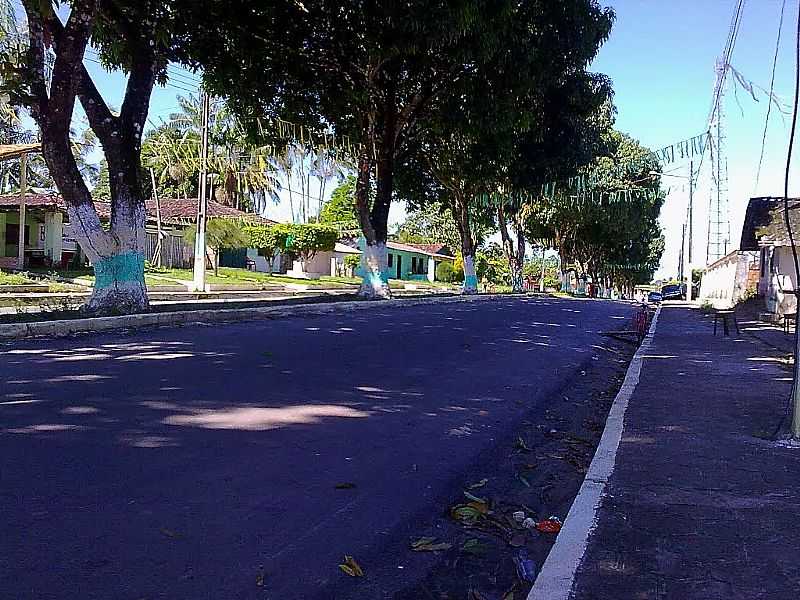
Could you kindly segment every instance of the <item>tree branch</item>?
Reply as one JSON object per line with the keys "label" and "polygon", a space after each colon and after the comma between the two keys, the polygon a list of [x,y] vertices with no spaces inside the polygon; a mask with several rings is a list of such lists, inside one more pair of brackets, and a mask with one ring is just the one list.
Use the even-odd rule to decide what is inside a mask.
{"label": "tree branch", "polygon": [[[92,129],[97,135],[101,143],[105,147],[113,143],[114,139],[113,133],[117,126],[118,119],[110,110],[95,85],[81,59],[78,69],[78,79],[77,94]],[[48,31],[53,39],[55,48],[59,54],[62,50],[62,40],[65,35],[65,27],[55,14],[51,13],[46,20]]]}

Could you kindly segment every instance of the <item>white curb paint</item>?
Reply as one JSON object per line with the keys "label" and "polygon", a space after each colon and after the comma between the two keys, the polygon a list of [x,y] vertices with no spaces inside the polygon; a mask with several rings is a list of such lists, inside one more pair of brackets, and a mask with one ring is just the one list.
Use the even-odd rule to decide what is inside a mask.
{"label": "white curb paint", "polygon": [[601,439],[583,483],[572,505],[561,530],[526,600],[566,600],[570,598],[576,572],[583,559],[590,536],[597,524],[597,512],[608,481],[615,467],[616,455],[624,427],[624,418],[629,401],[639,381],[643,356],[649,350],[655,331],[661,307],[659,306],[654,316],[647,335],[631,361],[621,388],[616,396],[609,413]]}
{"label": "white curb paint", "polygon": [[315,315],[358,310],[387,308],[398,306],[408,306],[508,299],[514,296],[496,294],[494,295],[431,297],[412,299],[396,299],[372,302],[368,301],[349,301],[325,303],[302,304],[234,309],[210,310],[192,310],[66,320],[24,323],[0,324],[0,341],[39,336],[63,336],[81,332],[92,332],[160,325],[164,326],[194,323],[225,322],[266,319],[303,315]]}

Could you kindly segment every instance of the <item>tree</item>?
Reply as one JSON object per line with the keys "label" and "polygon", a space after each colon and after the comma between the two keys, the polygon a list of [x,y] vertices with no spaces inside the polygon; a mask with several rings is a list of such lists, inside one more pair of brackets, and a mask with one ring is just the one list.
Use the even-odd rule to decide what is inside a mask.
{"label": "tree", "polygon": [[[279,11],[244,0],[228,1],[206,0],[187,18],[202,18],[204,27],[186,24],[192,55],[204,68],[207,79],[217,93],[227,95],[238,115],[251,120],[258,116],[279,117],[310,127],[318,137],[334,135],[354,148],[356,167],[356,202],[366,245],[364,257],[365,275],[360,294],[365,297],[389,297],[387,257],[388,215],[394,191],[395,165],[415,146],[418,133],[425,127],[427,116],[434,105],[453,91],[456,84],[502,45],[503,26],[515,18],[512,0],[490,3],[479,0],[413,0],[404,3],[321,0],[311,3],[294,2]],[[375,198],[368,197],[375,172]],[[214,21],[214,29],[204,25]]]}
{"label": "tree", "polygon": [[264,257],[268,263],[269,273],[273,272],[273,262],[277,254],[286,249],[288,232],[286,227],[278,225],[258,225],[245,227],[244,232],[249,237],[247,247],[258,249],[259,255]]}
{"label": "tree", "polygon": [[[449,208],[440,204],[430,203],[430,204],[418,207],[412,207],[403,223],[399,225],[395,234],[397,241],[405,243],[427,244],[440,243],[444,244],[450,252],[456,252],[460,247],[460,234]],[[482,239],[489,231],[482,230],[479,234]]]}
{"label": "tree", "polygon": [[607,288],[614,286],[629,287],[649,280],[658,265],[663,247],[658,219],[663,200],[659,177],[649,175],[660,167],[650,151],[631,138],[608,127],[601,136],[598,156],[588,165],[580,170],[579,179],[584,190],[579,193],[567,187],[526,206],[524,213],[526,234],[533,238],[553,240],[559,251],[563,272],[571,268]]}
{"label": "tree", "polygon": [[317,252],[330,251],[334,250],[338,235],[338,230],[332,226],[317,224],[286,224],[279,226],[285,229],[287,233],[286,242],[286,250],[298,256],[303,263],[312,259]]}
{"label": "tree", "polygon": [[[247,211],[261,213],[270,201],[279,202],[278,192],[281,187],[278,181],[271,148],[250,143],[235,117],[223,102],[215,102],[209,122],[209,154],[207,171],[214,176],[214,196],[217,201]],[[142,149],[142,160],[145,166],[154,168],[160,195],[170,197],[197,197],[200,171],[201,101],[198,96],[178,96],[179,111],[171,114],[167,120],[146,134]]]}
{"label": "tree", "polygon": [[[141,139],[153,86],[158,79],[164,80],[166,65],[174,53],[173,31],[175,19],[184,12],[177,1],[149,0],[102,2],[95,0],[70,0],[68,15],[63,23],[50,0],[21,0],[28,20],[27,47],[24,60],[17,64],[5,57],[3,68],[12,75],[10,79],[11,102],[27,108],[40,129],[42,152],[50,173],[66,204],[73,230],[82,248],[95,267],[95,287],[86,307],[93,312],[133,312],[147,309],[148,301],[144,279],[145,211],[140,165]],[[102,145],[110,176],[111,216],[108,228],[102,225],[94,206],[91,193],[79,170],[70,142],[70,123],[76,101],[83,107],[91,128]],[[105,65],[124,69],[129,75],[119,114],[112,113],[83,65],[83,59],[90,37]]]}
{"label": "tree", "polygon": [[[241,222],[235,220],[219,218],[210,218],[206,225],[206,248],[213,250],[210,258],[206,250],[206,258],[213,267],[215,275],[219,276],[219,262],[221,249],[241,248],[249,246],[250,238]],[[190,246],[195,246],[196,227],[188,227],[184,235],[184,242]]]}
{"label": "tree", "polygon": [[350,176],[333,191],[330,198],[323,206],[318,219],[319,223],[334,226],[341,231],[352,231],[358,229],[358,215],[355,202],[355,185],[356,181],[354,176]]}
{"label": "tree", "polygon": [[[409,194],[418,202],[444,203],[455,217],[465,269],[464,293],[477,293],[475,221],[492,222],[486,197],[499,199],[496,216],[511,268],[515,290],[522,290],[521,270],[526,243],[518,226],[516,246],[511,240],[506,221],[507,214],[513,218],[517,212],[502,197],[501,190],[518,191],[537,177],[522,171],[536,169],[540,178],[544,173],[541,164],[531,163],[523,150],[531,140],[557,136],[559,132],[549,126],[555,120],[580,122],[606,98],[605,78],[586,73],[587,66],[610,31],[613,13],[588,0],[568,0],[548,3],[519,3],[510,10],[511,17],[500,29],[502,42],[497,50],[456,83],[454,93],[442,98],[419,137],[417,151],[403,166],[408,177],[399,176],[400,182],[424,187]],[[577,140],[562,140],[568,147]],[[563,150],[556,156],[565,158]]]}

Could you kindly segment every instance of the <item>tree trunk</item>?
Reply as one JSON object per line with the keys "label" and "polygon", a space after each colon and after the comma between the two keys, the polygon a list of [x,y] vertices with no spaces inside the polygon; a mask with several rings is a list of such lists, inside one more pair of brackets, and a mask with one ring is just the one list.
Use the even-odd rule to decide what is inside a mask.
{"label": "tree trunk", "polygon": [[[396,109],[393,90],[391,86],[382,108],[377,146],[376,169],[376,194],[370,209],[369,204],[369,192],[371,160],[369,153],[370,143],[364,143],[358,166],[358,175],[356,183],[356,202],[359,213],[359,218],[366,242],[362,261],[364,273],[362,282],[358,295],[366,299],[387,299],[392,297],[388,282],[389,276],[386,244],[388,237],[388,219],[392,196],[393,185],[395,145]],[[370,141],[372,128],[368,126],[365,130],[364,141]]]}
{"label": "tree trunk", "polygon": [[451,206],[460,235],[464,274],[463,290],[463,294],[468,295],[473,295],[478,293],[478,281],[475,266],[475,245],[471,229],[467,204],[464,195],[458,191],[453,194],[453,202]]}
{"label": "tree trunk", "polygon": [[504,207],[500,204],[497,210],[499,227],[504,250],[510,268],[512,292],[521,293],[523,290],[523,275],[522,262],[524,258],[524,238],[520,229],[517,232],[517,241],[516,246],[509,233]]}
{"label": "tree trunk", "polygon": [[388,256],[385,243],[386,238],[379,240],[372,222],[369,203],[369,193],[372,161],[367,150],[363,150],[358,160],[358,172],[355,191],[356,204],[361,228],[366,242],[361,259],[362,275],[362,282],[358,293],[359,297],[367,299],[381,299],[390,298],[391,294],[388,282]]}

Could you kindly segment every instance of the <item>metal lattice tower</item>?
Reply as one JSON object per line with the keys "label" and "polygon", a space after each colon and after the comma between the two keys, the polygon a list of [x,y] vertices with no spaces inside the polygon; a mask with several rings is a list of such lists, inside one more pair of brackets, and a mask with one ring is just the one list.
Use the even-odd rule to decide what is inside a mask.
{"label": "metal lattice tower", "polygon": [[709,143],[711,163],[711,176],[712,184],[709,200],[706,263],[710,264],[727,254],[728,249],[731,245],[731,237],[728,201],[728,176],[725,131],[724,122],[725,118],[724,109],[724,91],[728,65],[722,61],[718,61],[716,68],[717,81],[715,87],[719,91],[716,106],[713,112],[710,129]]}

